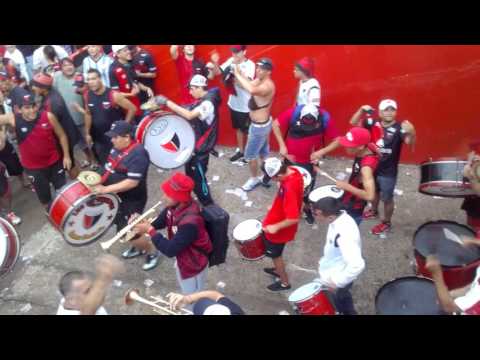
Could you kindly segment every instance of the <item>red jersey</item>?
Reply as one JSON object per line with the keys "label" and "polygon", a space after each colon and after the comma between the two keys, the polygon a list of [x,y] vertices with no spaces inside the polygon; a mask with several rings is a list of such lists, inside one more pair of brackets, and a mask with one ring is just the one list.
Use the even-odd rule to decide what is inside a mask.
{"label": "red jersey", "polygon": [[176,64],[180,87],[181,100],[182,104],[189,104],[194,102],[195,100],[190,94],[188,86],[190,81],[193,76],[193,61],[188,59],[181,53],[175,61]]}
{"label": "red jersey", "polygon": [[[118,91],[122,93],[131,93],[136,79],[136,75],[131,66],[121,64],[117,59],[110,67],[109,73],[110,77],[110,82],[111,88]],[[135,116],[139,116],[143,113],[140,107],[140,101],[138,96],[128,97],[128,98],[135,106],[137,110],[136,111]]]}
{"label": "red jersey", "polygon": [[[271,208],[267,214],[263,222],[263,226],[272,225],[287,219],[299,219],[301,214],[301,209],[303,202],[304,191],[303,178],[299,171],[294,168],[290,167],[289,168],[293,173],[281,181],[280,186]],[[271,234],[265,233],[265,236],[270,242],[279,244],[286,243],[293,240],[298,228],[298,224],[294,224],[281,230],[275,234]]]}

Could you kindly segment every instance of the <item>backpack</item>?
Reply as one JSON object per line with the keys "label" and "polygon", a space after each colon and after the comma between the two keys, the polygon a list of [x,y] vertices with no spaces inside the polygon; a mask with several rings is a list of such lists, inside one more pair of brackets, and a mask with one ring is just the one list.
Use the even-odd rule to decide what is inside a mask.
{"label": "backpack", "polygon": [[289,131],[288,133],[290,137],[295,138],[301,138],[320,134],[324,133],[325,129],[327,128],[330,117],[328,113],[324,109],[319,109],[319,116],[317,120],[311,120],[307,118],[300,118],[301,112],[304,106],[305,105],[298,105],[295,109],[291,118],[290,122]]}

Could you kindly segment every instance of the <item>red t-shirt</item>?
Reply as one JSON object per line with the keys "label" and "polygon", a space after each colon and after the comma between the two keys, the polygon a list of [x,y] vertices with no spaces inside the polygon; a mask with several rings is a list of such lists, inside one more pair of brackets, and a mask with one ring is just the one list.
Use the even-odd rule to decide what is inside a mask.
{"label": "red t-shirt", "polygon": [[185,55],[179,54],[175,62],[176,64],[180,87],[181,100],[182,104],[192,104],[195,100],[190,94],[188,86],[191,79],[193,75],[193,61],[186,59]]}
{"label": "red t-shirt", "polygon": [[[290,167],[289,168],[293,173],[285,178],[281,183],[278,191],[271,208],[267,214],[263,222],[263,226],[272,225],[287,219],[298,219],[300,216],[304,193],[303,178],[299,171],[294,168]],[[282,244],[294,240],[294,238],[298,228],[298,224],[295,224],[281,230],[275,234],[264,233],[266,238],[273,243]]]}
{"label": "red t-shirt", "polygon": [[[293,161],[297,163],[310,163],[310,156],[312,152],[319,150],[322,146],[322,134],[301,138],[292,138],[287,135],[285,142],[289,154],[293,156]],[[278,121],[280,125],[282,133],[284,134],[288,131],[292,117],[296,107],[292,107],[281,113],[278,117]],[[338,134],[331,118],[325,131],[325,138],[331,140],[337,137]]]}

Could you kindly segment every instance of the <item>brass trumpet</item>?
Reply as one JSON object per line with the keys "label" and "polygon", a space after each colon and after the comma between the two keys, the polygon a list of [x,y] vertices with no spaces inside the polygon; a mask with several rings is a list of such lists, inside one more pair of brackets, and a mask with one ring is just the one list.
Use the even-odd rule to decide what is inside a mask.
{"label": "brass trumpet", "polygon": [[128,225],[118,232],[116,236],[109,240],[101,243],[100,244],[103,250],[106,251],[116,242],[122,238],[135,226],[146,218],[154,213],[157,207],[161,205],[162,201],[160,201],[156,204],[146,212],[137,218]]}
{"label": "brass trumpet", "polygon": [[[154,311],[162,315],[194,315],[191,311],[185,309],[175,310],[170,310],[170,303],[164,300],[159,296],[150,296],[155,301],[150,301],[144,298],[139,295],[139,289],[129,289],[126,293],[124,297],[124,301],[126,305],[130,305],[134,302],[142,303],[148,305],[152,307]],[[163,306],[159,305],[160,302],[161,303],[167,306]]]}

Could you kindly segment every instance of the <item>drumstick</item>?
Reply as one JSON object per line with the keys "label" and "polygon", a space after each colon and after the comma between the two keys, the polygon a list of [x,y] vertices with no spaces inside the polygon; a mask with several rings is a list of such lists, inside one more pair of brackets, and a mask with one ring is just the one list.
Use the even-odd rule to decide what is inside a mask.
{"label": "drumstick", "polygon": [[323,171],[320,171],[319,174],[326,177],[335,183],[338,181],[327,173]]}
{"label": "drumstick", "polygon": [[444,234],[447,239],[455,242],[463,246],[463,240],[457,235],[448,229],[446,228],[443,229]]}

